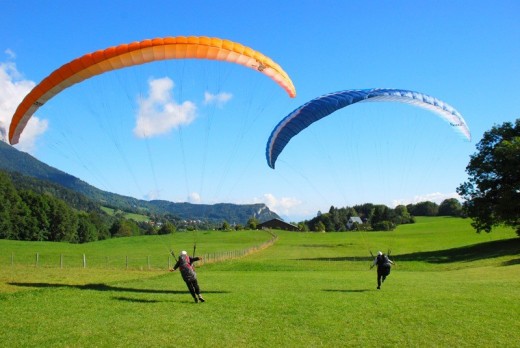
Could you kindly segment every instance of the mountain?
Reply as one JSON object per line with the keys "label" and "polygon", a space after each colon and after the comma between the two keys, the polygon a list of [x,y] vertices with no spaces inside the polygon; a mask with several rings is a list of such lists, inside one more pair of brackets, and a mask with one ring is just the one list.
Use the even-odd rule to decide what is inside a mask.
{"label": "mountain", "polygon": [[251,217],[255,217],[261,222],[267,221],[275,218],[280,219],[278,215],[270,210],[264,203],[256,204],[241,205],[226,203],[221,203],[212,205],[183,203],[176,203],[160,200],[148,201],[150,205],[159,211],[168,212],[182,219],[187,220],[187,219],[218,222],[226,221],[230,223],[235,223],[246,224]]}
{"label": "mountain", "polygon": [[15,172],[45,181],[57,184],[71,190],[82,194],[93,200],[98,202],[103,205],[106,205],[126,211],[133,210],[138,206],[138,200],[133,198],[119,195],[100,190],[77,178],[42,162],[27,153],[19,151],[13,147],[5,143],[0,141],[0,168],[11,172]]}
{"label": "mountain", "polygon": [[244,204],[240,205],[225,203],[210,205],[185,203],[177,203],[161,200],[146,201],[101,190],[73,176],[46,164],[26,153],[18,150],[0,140],[0,169],[10,172],[14,172],[58,185],[70,190],[80,193],[100,205],[106,206],[124,211],[145,214],[151,213],[156,214],[169,214],[184,220],[198,220],[215,222],[219,223],[225,221],[232,223],[246,224],[248,219],[254,217],[261,222],[280,217],[269,209],[265,204]]}

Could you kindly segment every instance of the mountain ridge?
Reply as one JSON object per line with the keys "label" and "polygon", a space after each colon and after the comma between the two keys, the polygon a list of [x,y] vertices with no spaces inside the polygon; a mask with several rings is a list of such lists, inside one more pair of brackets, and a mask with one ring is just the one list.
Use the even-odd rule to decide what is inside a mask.
{"label": "mountain ridge", "polygon": [[154,200],[148,201],[101,190],[72,175],[44,163],[27,153],[18,150],[0,140],[0,169],[17,173],[52,183],[81,194],[101,205],[125,211],[148,215],[153,214],[169,214],[181,219],[220,222],[226,221],[230,223],[245,224],[251,218],[255,218],[262,222],[275,218],[281,219],[277,214],[273,212],[263,203],[249,204],[220,203],[214,204],[196,204],[185,202],[173,202],[165,200]]}

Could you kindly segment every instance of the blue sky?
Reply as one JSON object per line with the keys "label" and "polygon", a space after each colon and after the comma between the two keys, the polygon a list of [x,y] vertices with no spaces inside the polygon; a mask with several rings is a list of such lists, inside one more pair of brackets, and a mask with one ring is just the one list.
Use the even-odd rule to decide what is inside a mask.
{"label": "blue sky", "polygon": [[[234,64],[205,61],[167,61],[104,74],[67,89],[37,111],[17,148],[104,190],[144,199],[163,199],[177,202],[210,203],[226,202],[243,204],[263,202],[287,220],[298,221],[315,216],[318,211],[370,202],[391,206],[429,200],[439,202],[455,195],[455,188],[467,178],[465,167],[483,133],[495,125],[520,118],[520,26],[518,1],[441,1],[268,1],[257,2],[217,1],[91,1],[87,2],[53,1],[26,2],[3,0],[0,16],[0,127],[7,128],[14,110],[26,93],[56,68],[81,55],[115,45],[157,37],[188,35],[218,37],[242,43],[267,55],[283,67],[296,86],[297,96],[292,99],[274,82],[258,72]],[[446,122],[430,112],[412,106],[389,103],[363,103],[345,108],[312,125],[292,139],[278,159],[275,171],[269,168],[265,159],[265,145],[273,128],[291,111],[315,97],[340,90],[378,87],[414,90],[440,98],[461,112],[472,133],[472,142],[465,141]],[[149,138],[136,137],[140,117],[147,110],[162,110],[166,106],[187,111],[179,124],[177,119],[149,131]]]}

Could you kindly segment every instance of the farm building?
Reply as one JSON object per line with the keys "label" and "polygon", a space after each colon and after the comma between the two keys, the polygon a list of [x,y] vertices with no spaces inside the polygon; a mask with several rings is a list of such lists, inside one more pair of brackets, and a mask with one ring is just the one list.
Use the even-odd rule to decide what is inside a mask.
{"label": "farm building", "polygon": [[360,217],[350,217],[347,223],[347,228],[351,230],[354,225],[355,224],[363,224],[363,222]]}
{"label": "farm building", "polygon": [[271,220],[258,224],[257,228],[260,229],[275,229],[291,231],[298,231],[298,227],[294,225],[275,218]]}

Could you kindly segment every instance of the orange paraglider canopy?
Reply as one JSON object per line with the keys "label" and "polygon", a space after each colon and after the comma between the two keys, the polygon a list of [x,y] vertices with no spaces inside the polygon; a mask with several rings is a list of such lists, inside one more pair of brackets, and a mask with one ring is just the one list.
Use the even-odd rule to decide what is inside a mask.
{"label": "orange paraglider canopy", "polygon": [[223,39],[206,37],[180,37],[172,37],[158,38],[111,47],[84,55],[62,66],[53,72],[32,89],[19,105],[11,121],[9,132],[9,140],[11,144],[17,144],[21,134],[29,120],[36,110],[50,99],[68,87],[94,76],[110,71],[154,61],[173,59],[205,59],[225,61],[242,65],[256,70],[268,76],[278,84],[292,97],[296,96],[295,87],[286,72],[273,60],[259,52],[235,42]]}

